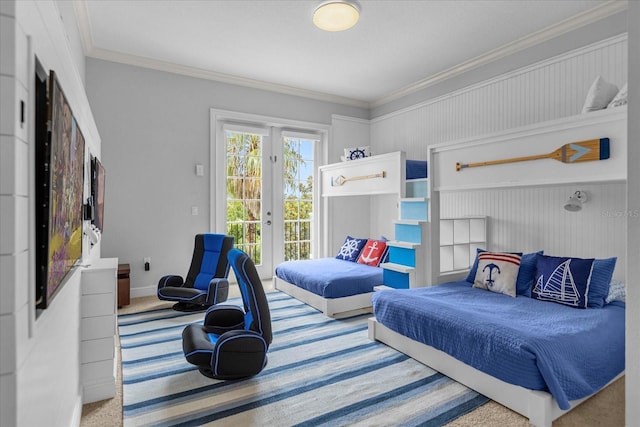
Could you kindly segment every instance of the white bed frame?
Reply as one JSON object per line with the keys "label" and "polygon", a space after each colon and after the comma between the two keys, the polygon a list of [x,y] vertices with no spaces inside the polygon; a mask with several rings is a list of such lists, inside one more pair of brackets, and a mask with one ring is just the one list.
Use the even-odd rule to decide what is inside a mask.
{"label": "white bed frame", "polygon": [[273,277],[274,285],[276,289],[281,291],[320,311],[325,315],[329,317],[339,319],[372,312],[371,299],[372,292],[337,298],[326,298],[303,289],[275,276]]}
{"label": "white bed frame", "polygon": [[[439,219],[439,192],[487,188],[595,182],[624,182],[627,176],[626,157],[627,147],[626,124],[626,107],[620,107],[613,110],[605,110],[543,123],[486,137],[429,146],[429,164],[431,204],[430,217],[435,224]],[[526,417],[532,425],[539,427],[550,427],[555,419],[574,408],[590,396],[571,402],[571,409],[561,411],[551,394],[510,384],[482,372],[430,346],[418,342],[393,331],[371,318],[369,322],[369,338],[384,343]],[[604,137],[610,138],[611,156],[608,160],[569,164],[565,164],[552,160],[544,160],[465,169],[459,172],[455,170],[456,162],[468,163],[494,159],[483,157],[490,153],[499,153],[495,159],[550,152],[566,143]],[[438,239],[431,239],[431,251],[438,250]],[[540,162],[546,162],[542,174]],[[623,376],[623,372],[608,384]]]}
{"label": "white bed frame", "polygon": [[[406,170],[406,158],[404,152],[399,151],[356,160],[336,163],[319,167],[320,196],[326,197],[355,196],[389,194],[397,194],[399,198],[405,196]],[[365,313],[371,313],[371,298],[372,292],[337,298],[325,298],[294,285],[274,275],[273,281],[275,288],[323,312],[326,316],[334,318],[343,318]],[[348,180],[340,186],[336,181],[338,177],[343,177]]]}
{"label": "white bed frame", "polygon": [[[379,323],[375,318],[370,318],[368,326],[369,339],[380,341],[443,374],[528,418],[531,425],[538,427],[552,427],[552,421],[574,408],[591,396],[577,400],[571,401],[571,409],[567,410],[560,409],[552,395],[546,392],[528,389],[505,382],[482,372],[470,366],[439,350],[411,339],[396,332]],[[624,371],[611,381],[608,385],[612,383],[624,375]]]}

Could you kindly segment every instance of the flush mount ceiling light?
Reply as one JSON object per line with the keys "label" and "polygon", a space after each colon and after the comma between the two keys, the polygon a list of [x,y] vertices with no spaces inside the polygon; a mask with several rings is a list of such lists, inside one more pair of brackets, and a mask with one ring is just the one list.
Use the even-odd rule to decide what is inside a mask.
{"label": "flush mount ceiling light", "polygon": [[586,191],[578,190],[574,194],[570,196],[567,202],[564,207],[567,211],[574,212],[580,211],[582,209],[582,205],[587,202],[588,196]]}
{"label": "flush mount ceiling light", "polygon": [[354,26],[357,22],[359,18],[360,7],[358,3],[354,1],[326,1],[322,3],[314,10],[313,17],[313,23],[319,28],[326,31],[344,31]]}

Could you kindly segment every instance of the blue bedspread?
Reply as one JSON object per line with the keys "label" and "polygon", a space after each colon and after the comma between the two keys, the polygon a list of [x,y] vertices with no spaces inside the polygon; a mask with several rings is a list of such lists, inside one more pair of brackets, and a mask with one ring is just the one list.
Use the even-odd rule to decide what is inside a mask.
{"label": "blue bedspread", "polygon": [[585,397],[597,391],[625,369],[625,303],[609,304],[600,309],[577,309],[551,302],[544,302],[525,297],[515,298],[471,287],[467,281],[461,281],[431,287],[406,290],[391,290],[376,292],[372,298],[375,317],[382,324],[403,335],[436,348],[477,369],[503,381],[530,389],[549,391],[553,395],[561,409],[569,409],[569,401]]}
{"label": "blue bedspread", "polygon": [[322,258],[310,260],[288,261],[282,263],[276,267],[276,276],[288,282],[313,293],[326,298],[336,298],[354,295],[373,291],[373,287],[383,283],[383,269],[334,258]]}

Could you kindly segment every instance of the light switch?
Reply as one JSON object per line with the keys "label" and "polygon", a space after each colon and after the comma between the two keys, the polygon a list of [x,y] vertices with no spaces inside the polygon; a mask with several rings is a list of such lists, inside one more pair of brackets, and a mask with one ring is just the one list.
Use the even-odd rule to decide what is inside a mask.
{"label": "light switch", "polygon": [[192,206],[191,209],[191,215],[193,216],[197,216],[199,214],[198,209],[198,207],[196,206]]}
{"label": "light switch", "polygon": [[204,168],[203,164],[196,164],[196,176],[198,176],[200,177],[204,175]]}

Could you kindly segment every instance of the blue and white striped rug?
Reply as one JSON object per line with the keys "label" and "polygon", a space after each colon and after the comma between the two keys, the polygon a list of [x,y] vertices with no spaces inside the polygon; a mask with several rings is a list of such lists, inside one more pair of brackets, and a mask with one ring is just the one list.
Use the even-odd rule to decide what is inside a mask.
{"label": "blue and white striped rug", "polygon": [[[118,316],[123,364],[123,410],[125,426],[173,426],[226,425],[230,426],[405,425],[440,426],[486,403],[488,399],[383,344],[369,340],[367,334],[367,315],[343,320],[333,320],[304,304],[280,292],[268,293],[274,334],[273,342],[268,353],[268,365],[258,376],[240,381],[217,381],[201,375],[195,367],[187,363],[182,353],[181,334],[185,324],[202,322],[203,313],[187,314],[165,309]],[[240,299],[231,299],[228,304],[241,304]]]}

